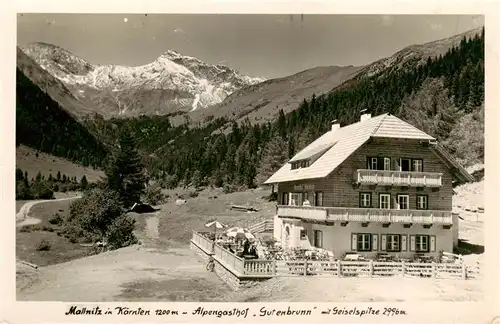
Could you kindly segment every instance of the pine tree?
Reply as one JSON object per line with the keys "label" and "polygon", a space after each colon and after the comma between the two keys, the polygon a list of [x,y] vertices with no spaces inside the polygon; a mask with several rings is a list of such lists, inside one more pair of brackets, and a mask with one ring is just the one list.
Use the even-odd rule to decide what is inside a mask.
{"label": "pine tree", "polygon": [[146,177],[144,173],[144,168],[136,147],[136,140],[132,135],[130,129],[127,127],[120,132],[119,139],[119,147],[117,151],[110,162],[108,167],[105,172],[108,180],[108,187],[112,190],[117,191],[125,208],[127,208],[140,201],[140,197],[144,191],[146,183]]}
{"label": "pine tree", "polygon": [[60,171],[58,171],[56,177],[56,179],[59,183],[61,180],[61,175]]}
{"label": "pine tree", "polygon": [[88,186],[88,182],[86,177],[87,176],[83,175],[80,181],[80,186],[81,190],[86,190]]}
{"label": "pine tree", "polygon": [[41,172],[39,171],[36,175],[35,181],[37,182],[41,182],[42,178]]}
{"label": "pine tree", "polygon": [[286,162],[287,158],[287,146],[281,137],[277,136],[272,139],[267,145],[264,150],[255,181],[257,185],[261,185],[275,172]]}

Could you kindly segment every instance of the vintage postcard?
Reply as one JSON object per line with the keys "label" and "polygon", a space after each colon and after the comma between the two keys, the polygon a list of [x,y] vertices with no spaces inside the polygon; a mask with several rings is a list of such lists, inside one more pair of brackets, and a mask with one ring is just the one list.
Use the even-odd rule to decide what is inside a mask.
{"label": "vintage postcard", "polygon": [[79,5],[57,2],[23,2],[6,6],[2,50],[3,155],[1,162],[4,211],[1,320],[10,323],[53,322],[263,322],[495,323],[499,310],[497,222],[493,206],[498,179],[494,163],[496,152],[498,105],[498,7],[488,2],[454,4],[435,2],[355,2],[351,3],[265,2],[110,2],[89,1]]}

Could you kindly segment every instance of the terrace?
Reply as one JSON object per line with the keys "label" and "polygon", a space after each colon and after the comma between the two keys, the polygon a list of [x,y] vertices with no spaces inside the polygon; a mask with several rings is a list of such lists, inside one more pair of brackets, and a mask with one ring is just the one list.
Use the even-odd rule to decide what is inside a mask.
{"label": "terrace", "polygon": [[337,276],[341,277],[354,276],[364,276],[371,277],[396,275],[439,278],[459,278],[466,279],[477,278],[480,270],[476,267],[470,267],[463,262],[459,256],[446,253],[440,258],[436,260],[416,254],[412,259],[402,259],[383,254],[377,255],[375,259],[370,259],[360,254],[347,254],[338,259],[331,252],[317,248],[307,250],[301,249],[285,250],[271,243],[258,240],[253,243],[257,254],[257,258],[247,258],[236,248],[235,254],[231,245],[236,244],[220,236],[217,240],[213,241],[213,233],[201,232],[193,232],[191,243],[240,278],[269,278],[277,276]]}

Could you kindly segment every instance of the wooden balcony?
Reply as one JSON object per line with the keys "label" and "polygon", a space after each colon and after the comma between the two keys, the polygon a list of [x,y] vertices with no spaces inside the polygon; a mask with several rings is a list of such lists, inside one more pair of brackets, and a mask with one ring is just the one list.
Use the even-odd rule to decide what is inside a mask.
{"label": "wooden balcony", "polygon": [[300,218],[305,220],[320,221],[345,221],[368,222],[418,224],[429,224],[452,225],[452,212],[439,210],[404,210],[390,209],[358,208],[328,207],[306,206],[288,206],[280,205],[278,208],[278,216],[283,217]]}
{"label": "wooden balcony", "polygon": [[355,178],[359,184],[372,185],[406,186],[415,187],[442,187],[442,173],[420,172],[401,171],[383,170],[378,170],[358,169],[355,174]]}

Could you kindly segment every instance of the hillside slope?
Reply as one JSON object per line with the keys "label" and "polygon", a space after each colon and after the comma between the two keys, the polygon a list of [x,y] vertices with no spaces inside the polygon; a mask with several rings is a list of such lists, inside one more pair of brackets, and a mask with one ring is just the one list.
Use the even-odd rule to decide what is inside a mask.
{"label": "hillside slope", "polygon": [[47,93],[32,82],[21,70],[17,67],[16,80],[16,146],[23,144],[34,149],[56,156],[65,158],[71,161],[79,163],[85,166],[101,166],[107,155],[107,150],[97,138],[92,134],[58,103],[51,98]]}
{"label": "hillside slope", "polygon": [[55,178],[58,172],[71,178],[76,177],[78,181],[85,175],[89,182],[95,182],[104,176],[104,172],[88,167],[73,163],[65,159],[53,156],[49,154],[37,151],[24,145],[21,145],[16,148],[16,168],[20,168],[23,172],[26,171],[30,179],[35,177],[38,172],[47,179],[51,175]]}
{"label": "hillside slope", "polygon": [[221,65],[209,65],[196,58],[182,55],[176,51],[170,50],[164,53],[153,62],[142,66],[130,67],[115,65],[94,65],[66,50],[55,45],[38,42],[22,47],[22,51],[32,58],[45,70],[58,79],[71,91],[72,95],[84,102],[96,112],[106,117],[126,117],[144,115],[164,115],[201,109],[219,103],[231,93],[245,86],[255,84],[264,80],[243,75],[228,67]]}
{"label": "hillside slope", "polygon": [[251,123],[272,121],[276,119],[280,109],[287,113],[293,110],[302,102],[304,98],[308,98],[314,94],[322,94],[327,92],[349,79],[355,76],[362,67],[347,66],[349,67],[329,66],[327,67],[318,67],[306,70],[290,76],[270,80],[238,90],[226,98],[222,103],[206,109],[192,112],[189,116],[195,123],[209,119],[216,118],[227,118],[231,120],[242,120],[248,118]]}
{"label": "hillside slope", "polygon": [[71,91],[59,80],[41,67],[32,59],[28,56],[18,47],[17,50],[17,65],[18,69],[44,92],[50,96],[55,101],[69,113],[75,116],[80,117],[90,114],[93,112],[92,106],[81,101],[71,93]]}

